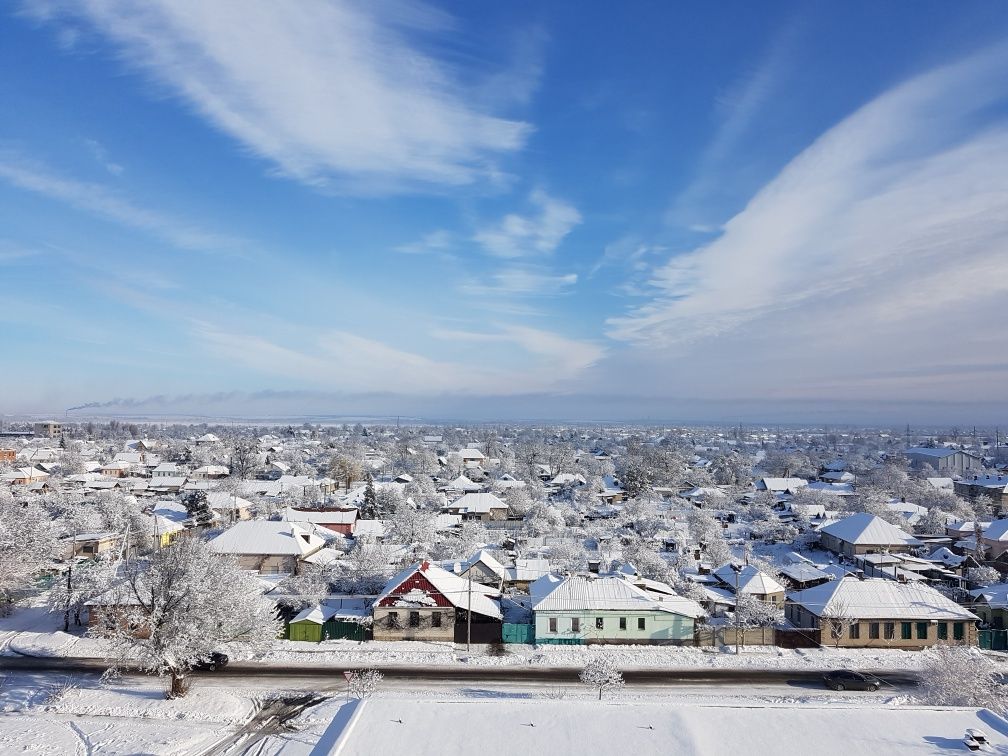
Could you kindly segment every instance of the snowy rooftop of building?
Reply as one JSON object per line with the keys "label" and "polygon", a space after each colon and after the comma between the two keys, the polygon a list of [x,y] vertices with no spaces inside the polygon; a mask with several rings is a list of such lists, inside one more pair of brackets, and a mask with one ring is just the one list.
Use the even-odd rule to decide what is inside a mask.
{"label": "snowy rooftop of building", "polygon": [[920,541],[899,528],[892,525],[877,516],[862,512],[851,515],[845,518],[829,524],[821,528],[822,532],[849,543],[861,545],[920,545]]}
{"label": "snowy rooftop of building", "polygon": [[966,752],[961,742],[967,729],[981,730],[988,736],[992,753],[1008,748],[1004,720],[983,709],[876,706],[695,706],[643,701],[535,700],[501,697],[477,700],[371,698],[343,705],[312,752],[312,756],[397,753],[408,743],[412,753],[446,756],[507,756],[545,753],[554,756],[582,756],[586,753],[665,754],[790,756],[805,749],[822,756],[877,756],[881,753],[905,756],[929,756],[941,752]]}
{"label": "snowy rooftop of building", "polygon": [[290,555],[299,556],[308,555],[325,545],[322,539],[293,523],[278,521],[249,520],[237,523],[210,541],[210,546],[219,553],[255,555]]}
{"label": "snowy rooftop of building", "polygon": [[881,578],[860,579],[847,577],[790,594],[789,600],[804,607],[818,617],[839,610],[861,619],[977,620],[976,616],[930,587],[917,583],[901,583],[897,581]]}

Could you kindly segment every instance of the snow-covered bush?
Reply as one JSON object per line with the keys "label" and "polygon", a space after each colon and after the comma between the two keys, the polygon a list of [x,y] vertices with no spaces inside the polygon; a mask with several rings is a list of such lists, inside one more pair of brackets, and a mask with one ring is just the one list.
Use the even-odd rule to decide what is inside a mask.
{"label": "snow-covered bush", "polygon": [[999,673],[994,663],[973,646],[940,644],[927,651],[927,657],[921,672],[921,686],[925,702],[931,705],[984,707],[1001,714],[1005,713],[1008,700],[1008,688],[999,682]]}
{"label": "snow-covered bush", "polygon": [[383,674],[375,669],[367,669],[353,672],[349,680],[349,687],[351,695],[359,699],[365,699],[376,693],[383,678]]}

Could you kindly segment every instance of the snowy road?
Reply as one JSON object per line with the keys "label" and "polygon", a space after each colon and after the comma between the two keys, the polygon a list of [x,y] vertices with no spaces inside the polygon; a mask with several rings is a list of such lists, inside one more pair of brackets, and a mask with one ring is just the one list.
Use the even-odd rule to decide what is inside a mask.
{"label": "snowy road", "polygon": [[[375,665],[384,675],[386,685],[407,690],[433,687],[462,689],[476,686],[540,688],[558,685],[578,685],[579,669],[569,667],[488,667]],[[627,686],[646,688],[697,686],[722,688],[771,686],[777,689],[804,690],[823,688],[822,671],[814,669],[688,669],[639,668],[622,670]],[[194,675],[205,684],[227,684],[258,688],[269,687],[278,689],[341,690],[344,684],[342,672],[346,667],[326,665],[265,665],[250,663],[235,663],[222,670]],[[55,674],[99,672],[106,666],[101,660],[58,658],[20,658],[0,657],[0,669],[39,672],[51,672]],[[906,691],[917,685],[917,672],[903,670],[870,670],[884,682],[886,689]]]}

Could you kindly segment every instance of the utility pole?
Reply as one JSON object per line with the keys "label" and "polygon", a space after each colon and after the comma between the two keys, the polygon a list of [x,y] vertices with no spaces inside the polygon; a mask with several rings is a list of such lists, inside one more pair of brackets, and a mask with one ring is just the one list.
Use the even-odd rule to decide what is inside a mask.
{"label": "utility pole", "polygon": [[735,613],[735,626],[736,638],[735,649],[736,657],[740,652],[740,620],[738,603],[739,599],[739,575],[741,571],[741,567],[737,565],[733,561],[730,566],[735,573],[735,594],[736,598]]}
{"label": "utility pole", "polygon": [[471,653],[471,609],[472,587],[472,581],[471,572],[472,566],[471,564],[468,572],[467,611],[467,654]]}

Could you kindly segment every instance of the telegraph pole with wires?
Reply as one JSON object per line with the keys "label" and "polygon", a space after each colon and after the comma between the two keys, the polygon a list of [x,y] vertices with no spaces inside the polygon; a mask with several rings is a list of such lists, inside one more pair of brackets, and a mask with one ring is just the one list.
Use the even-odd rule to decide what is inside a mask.
{"label": "telegraph pole with wires", "polygon": [[467,654],[471,652],[471,620],[472,578],[471,573],[472,567],[471,565],[467,575],[468,579],[467,604]]}

